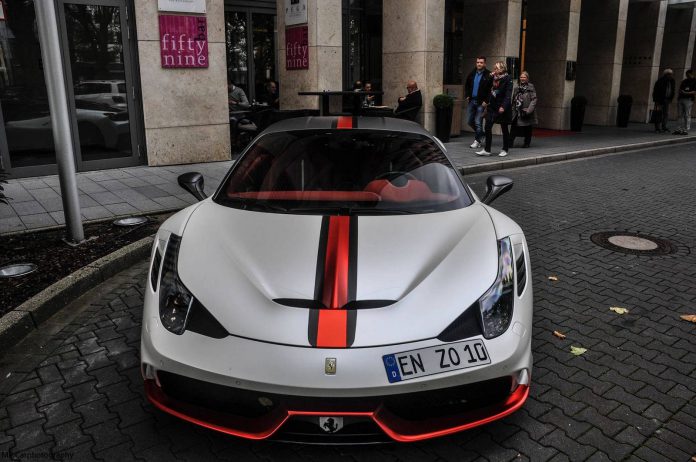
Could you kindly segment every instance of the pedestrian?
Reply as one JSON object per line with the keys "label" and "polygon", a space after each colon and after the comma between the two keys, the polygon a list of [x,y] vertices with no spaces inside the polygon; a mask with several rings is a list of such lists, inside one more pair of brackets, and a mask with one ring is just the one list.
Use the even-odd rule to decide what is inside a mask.
{"label": "pedestrian", "polygon": [[483,156],[491,156],[492,134],[492,129],[494,124],[499,124],[501,128],[503,139],[503,146],[498,156],[503,157],[507,156],[509,151],[509,129],[512,109],[511,108],[513,84],[511,78],[507,72],[507,67],[504,62],[500,61],[495,64],[492,74],[493,80],[488,104],[484,115],[485,121],[485,147],[480,151],[476,152],[476,155]]}
{"label": "pedestrian", "polygon": [[529,148],[531,142],[533,126],[538,123],[535,109],[537,102],[537,97],[534,85],[529,82],[529,76],[528,72],[524,71],[520,73],[519,85],[515,90],[513,94],[513,125],[511,133],[510,147],[514,147],[514,141],[516,136],[524,136],[524,141],[523,148]]}
{"label": "pedestrian", "polygon": [[486,56],[480,56],[476,58],[475,67],[467,77],[465,85],[465,95],[467,102],[467,121],[469,126],[474,130],[475,136],[474,142],[469,146],[473,149],[478,149],[482,147],[481,142],[484,136],[483,123],[483,114],[487,104],[492,82],[491,73],[486,67]]}
{"label": "pedestrian", "polygon": [[665,133],[669,132],[667,124],[669,109],[669,105],[674,98],[676,85],[673,76],[673,70],[668,68],[663,71],[663,75],[655,82],[653,89],[653,99],[655,106],[655,111],[661,111],[661,117],[654,119],[655,131]]}
{"label": "pedestrian", "polygon": [[693,71],[690,69],[686,71],[686,78],[681,82],[678,97],[678,119],[681,125],[679,127],[674,133],[678,135],[688,135],[691,125],[691,113],[696,95],[696,78],[694,78]]}

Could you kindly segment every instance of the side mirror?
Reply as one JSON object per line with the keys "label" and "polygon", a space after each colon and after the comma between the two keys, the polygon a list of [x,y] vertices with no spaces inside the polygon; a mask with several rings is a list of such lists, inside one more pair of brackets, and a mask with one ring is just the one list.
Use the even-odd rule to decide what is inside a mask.
{"label": "side mirror", "polygon": [[484,204],[488,205],[494,201],[498,197],[512,189],[514,181],[506,176],[498,175],[493,175],[487,178],[487,188],[486,193],[482,201]]}
{"label": "side mirror", "polygon": [[203,200],[207,197],[204,191],[204,179],[201,173],[195,172],[190,172],[180,175],[178,178],[178,182],[181,187],[191,193],[195,197],[199,200]]}

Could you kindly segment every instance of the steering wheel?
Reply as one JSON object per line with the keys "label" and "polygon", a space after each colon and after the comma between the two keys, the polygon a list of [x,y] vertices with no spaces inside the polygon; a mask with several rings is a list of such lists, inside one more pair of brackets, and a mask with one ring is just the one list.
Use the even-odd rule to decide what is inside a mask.
{"label": "steering wheel", "polygon": [[[418,180],[412,173],[401,171],[388,171],[383,173],[376,176],[374,180],[387,179],[391,183],[398,187],[402,187],[406,186],[408,180]],[[405,176],[406,180],[399,181],[395,182],[392,180],[398,180],[404,178]],[[396,184],[400,182],[402,184]]]}

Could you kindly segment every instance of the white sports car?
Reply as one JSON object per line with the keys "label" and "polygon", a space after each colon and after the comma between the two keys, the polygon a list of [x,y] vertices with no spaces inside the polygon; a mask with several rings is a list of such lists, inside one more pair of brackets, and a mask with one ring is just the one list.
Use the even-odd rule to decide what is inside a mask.
{"label": "white sports car", "polygon": [[447,158],[443,145],[416,123],[394,119],[337,117],[296,118],[275,124],[259,135],[237,161],[212,197],[205,197],[200,173],[183,174],[178,181],[202,201],[168,218],[156,235],[144,304],[141,357],[147,397],[159,409],[204,427],[246,438],[345,443],[419,440],[453,433],[502,418],[520,408],[528,396],[532,366],[532,292],[528,246],[518,224],[486,205],[513,186],[510,178],[490,176],[486,198],[479,200]]}

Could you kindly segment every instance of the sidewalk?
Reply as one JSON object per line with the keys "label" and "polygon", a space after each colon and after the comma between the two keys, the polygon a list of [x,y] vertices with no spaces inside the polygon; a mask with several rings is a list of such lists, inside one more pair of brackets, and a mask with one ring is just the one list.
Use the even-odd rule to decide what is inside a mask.
{"label": "sidewalk", "polygon": [[[195,202],[193,197],[178,186],[176,179],[182,172],[199,171],[204,175],[206,193],[213,192],[231,165],[232,161],[161,167],[144,166],[79,173],[77,177],[83,219],[88,221],[177,210]],[[466,132],[445,145],[451,158],[464,174],[503,169],[608,153],[621,149],[659,146],[677,142],[696,141],[696,135],[682,136],[653,133],[651,125],[635,124],[627,128],[605,127],[585,127],[581,133],[541,131],[541,136],[535,137],[529,149],[513,148],[507,157],[478,157],[469,146],[474,138]],[[5,188],[10,204],[0,204],[0,234],[20,232],[64,225],[63,209],[57,175],[10,180]],[[494,137],[493,153],[499,152],[501,144],[499,137]],[[517,138],[516,145],[520,146],[523,139]]]}

